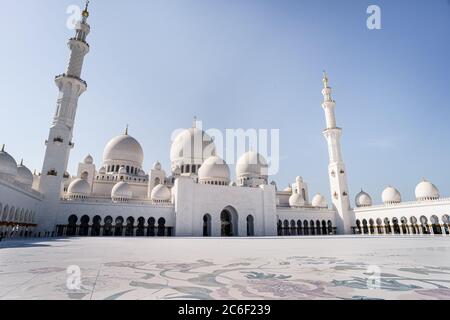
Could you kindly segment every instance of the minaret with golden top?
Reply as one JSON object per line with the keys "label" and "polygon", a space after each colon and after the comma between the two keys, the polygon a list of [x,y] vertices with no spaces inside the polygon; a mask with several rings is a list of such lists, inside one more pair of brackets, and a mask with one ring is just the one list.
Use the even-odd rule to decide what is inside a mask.
{"label": "minaret with golden top", "polygon": [[337,127],[335,115],[335,110],[336,104],[332,97],[332,90],[329,84],[329,78],[324,70],[323,79],[323,83],[324,87],[322,91],[324,99],[321,107],[324,109],[326,121],[326,128],[323,133],[327,141],[329,154],[329,164],[328,171],[333,206],[336,211],[336,222],[338,234],[350,234],[353,220],[350,206],[349,193],[345,165],[342,157],[341,144],[342,129]]}
{"label": "minaret with golden top", "polygon": [[46,199],[57,201],[61,198],[63,187],[63,179],[66,172],[70,151],[75,146],[72,140],[75,119],[79,98],[87,89],[87,84],[81,77],[82,69],[85,57],[89,51],[89,45],[86,41],[87,37],[90,32],[90,27],[87,21],[89,17],[89,1],[86,1],[85,7],[82,13],[81,20],[76,24],[75,31],[75,36],[68,40],[68,46],[70,50],[70,56],[66,72],[55,77],[55,82],[59,90],[56,108],[46,145],[46,149],[41,178],[39,184],[39,191],[44,195]]}

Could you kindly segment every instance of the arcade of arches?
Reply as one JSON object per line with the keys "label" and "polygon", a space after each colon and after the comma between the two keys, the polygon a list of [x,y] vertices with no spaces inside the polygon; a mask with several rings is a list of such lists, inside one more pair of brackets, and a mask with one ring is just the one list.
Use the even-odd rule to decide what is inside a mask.
{"label": "arcade of arches", "polygon": [[438,216],[434,215],[429,219],[425,216],[417,217],[413,216],[408,219],[405,216],[399,219],[395,217],[391,219],[387,218],[381,219],[383,218],[357,220],[356,222],[356,226],[352,228],[354,234],[365,234],[370,235],[387,234],[406,235],[411,234],[446,235],[450,235],[450,219],[449,215],[443,215],[440,220]]}
{"label": "arcade of arches", "polygon": [[166,227],[166,220],[163,218],[156,219],[152,217],[147,220],[142,217],[136,219],[132,217],[128,217],[126,220],[121,216],[115,218],[108,216],[103,219],[99,216],[95,216],[92,220],[89,216],[85,215],[79,219],[77,215],[71,215],[68,220],[68,225],[57,225],[57,236],[65,236],[69,237],[74,236],[90,236],[94,237],[98,236],[111,237],[135,237],[145,237],[143,236],[152,237],[168,237],[173,236],[173,227]]}
{"label": "arcade of arches", "polygon": [[303,220],[305,221],[297,220],[299,221],[291,220],[292,221],[284,220],[285,221],[278,220],[278,236],[304,236],[327,235],[335,235],[337,231],[336,227],[334,227],[331,221],[319,220],[315,221],[311,220],[312,221]]}

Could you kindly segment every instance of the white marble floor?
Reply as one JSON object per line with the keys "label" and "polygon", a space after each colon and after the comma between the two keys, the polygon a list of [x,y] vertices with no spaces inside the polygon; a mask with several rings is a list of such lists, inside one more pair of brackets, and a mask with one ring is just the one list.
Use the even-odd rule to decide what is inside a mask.
{"label": "white marble floor", "polygon": [[[146,238],[86,238],[10,241],[0,242],[0,299],[450,299],[450,237],[369,237],[348,236],[336,237],[224,239]],[[79,278],[76,273],[78,269],[81,273]]]}

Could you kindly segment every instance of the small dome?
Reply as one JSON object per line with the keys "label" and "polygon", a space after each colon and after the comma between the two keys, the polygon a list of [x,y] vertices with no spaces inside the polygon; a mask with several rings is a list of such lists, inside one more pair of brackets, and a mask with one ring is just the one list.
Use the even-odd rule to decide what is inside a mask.
{"label": "small dome", "polygon": [[162,168],[162,167],[160,162],[156,162],[155,164],[154,162],[153,169],[154,170],[160,171]]}
{"label": "small dome", "polygon": [[144,170],[140,170],[138,174],[141,178],[142,177],[146,176],[146,174]]}
{"label": "small dome", "polygon": [[90,154],[86,156],[83,162],[84,162],[84,164],[92,165],[94,160],[93,159],[93,158]]}
{"label": "small dome", "polygon": [[328,204],[326,198],[320,194],[318,194],[314,196],[311,203],[313,207],[322,208],[328,208]]}
{"label": "small dome", "polygon": [[100,168],[99,173],[100,174],[106,174],[106,169],[104,166]]}
{"label": "small dome", "polygon": [[289,205],[292,207],[301,207],[305,205],[305,201],[301,195],[297,193],[293,193],[289,199]]}
{"label": "small dome", "polygon": [[268,174],[268,165],[266,159],[262,155],[258,153],[253,151],[249,151],[240,157],[237,163],[236,168],[236,173],[238,177],[246,176],[248,175],[253,176],[266,177]]}
{"label": "small dome", "polygon": [[0,152],[0,174],[3,174],[15,177],[17,174],[17,164],[14,158],[10,155],[4,150],[4,144]]}
{"label": "small dome", "polygon": [[118,172],[120,174],[127,174],[126,168],[122,166],[122,168],[121,166]]}
{"label": "small dome", "polygon": [[289,184],[287,188],[284,189],[285,192],[290,192],[291,194],[293,190],[291,185]]}
{"label": "small dome", "polygon": [[361,192],[357,194],[356,198],[355,199],[355,203],[357,207],[367,207],[372,206],[373,202],[372,203],[372,199],[369,194],[368,194],[362,190],[361,191]]}
{"label": "small dome", "polygon": [[395,188],[391,186],[389,186],[383,191],[382,196],[382,200],[384,204],[393,204],[400,203],[401,201],[401,195],[399,191]]}
{"label": "small dome", "polygon": [[106,145],[103,156],[103,160],[106,164],[106,162],[117,161],[128,162],[136,166],[141,167],[143,162],[144,156],[142,147],[136,139],[127,134],[123,134],[114,138]]}
{"label": "small dome", "polygon": [[23,162],[21,162],[21,163],[17,168],[17,173],[16,180],[20,183],[30,187],[32,186],[34,178],[32,173],[27,167],[23,165]]}
{"label": "small dome", "polygon": [[224,160],[217,156],[212,156],[206,160],[201,166],[198,173],[199,177],[199,181],[203,182],[206,181],[219,181],[226,182],[227,185],[230,180],[230,171],[229,167]]}
{"label": "small dome", "polygon": [[171,199],[171,193],[169,189],[165,186],[161,184],[157,185],[159,186],[154,187],[151,193],[151,199],[152,201],[161,202],[169,202]]}
{"label": "small dome", "polygon": [[122,182],[117,183],[113,188],[111,192],[111,197],[113,201],[118,202],[124,202],[131,199],[132,197],[132,193],[131,188],[128,183],[122,181]]}
{"label": "small dome", "polygon": [[69,185],[67,193],[70,196],[86,197],[89,193],[90,195],[91,189],[89,183],[85,180],[81,179],[76,179]]}
{"label": "small dome", "polygon": [[436,200],[440,198],[440,196],[439,191],[435,185],[428,181],[425,180],[421,182],[416,186],[415,193],[416,199],[419,201],[432,200]]}

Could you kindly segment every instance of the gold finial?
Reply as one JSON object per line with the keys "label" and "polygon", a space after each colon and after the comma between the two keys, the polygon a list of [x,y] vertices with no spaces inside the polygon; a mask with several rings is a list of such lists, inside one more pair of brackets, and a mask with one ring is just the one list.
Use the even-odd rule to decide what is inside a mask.
{"label": "gold finial", "polygon": [[327,74],[325,70],[323,72],[323,78],[324,88],[328,88],[328,82],[329,82]]}
{"label": "gold finial", "polygon": [[82,15],[85,21],[89,16],[89,12],[88,9],[90,1],[91,0],[86,0],[85,8],[82,13]]}
{"label": "gold finial", "polygon": [[128,135],[129,129],[129,125],[127,124],[126,126],[125,135]]}
{"label": "gold finial", "polygon": [[5,144],[3,144],[2,147],[1,151],[4,152],[5,150]]}
{"label": "gold finial", "polygon": [[23,159],[22,157],[20,164],[20,166],[23,166]]}

